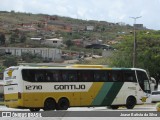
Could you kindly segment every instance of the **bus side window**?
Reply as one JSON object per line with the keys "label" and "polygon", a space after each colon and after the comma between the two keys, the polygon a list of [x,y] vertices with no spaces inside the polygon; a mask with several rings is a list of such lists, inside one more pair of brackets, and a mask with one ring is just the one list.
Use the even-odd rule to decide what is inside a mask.
{"label": "bus side window", "polygon": [[124,81],[127,82],[138,82],[136,80],[135,71],[131,70],[126,70],[122,72],[124,72],[123,76],[124,74]]}
{"label": "bus side window", "polygon": [[70,70],[68,75],[69,77],[69,81],[72,82],[76,82],[77,80],[77,72],[72,70],[71,71]]}
{"label": "bus side window", "polygon": [[35,71],[31,69],[23,69],[22,72],[22,76],[23,80],[30,82],[35,82]]}
{"label": "bus side window", "polygon": [[88,74],[87,73],[83,73],[82,76],[82,80],[85,82],[89,81],[88,80]]}
{"label": "bus side window", "polygon": [[52,82],[53,81],[56,82],[60,81],[59,76],[59,71],[54,71],[52,72],[53,78]]}
{"label": "bus side window", "polygon": [[35,71],[33,70],[28,70],[28,80],[26,81],[33,82],[35,81]]}
{"label": "bus side window", "polygon": [[109,81],[114,82],[122,82],[122,71],[120,70],[111,70],[113,71],[109,71]]}
{"label": "bus side window", "polygon": [[22,72],[22,79],[26,81],[28,79],[27,76],[27,70],[22,69],[24,70],[20,71]]}
{"label": "bus side window", "polygon": [[108,80],[108,72],[106,71],[101,71],[104,73],[101,74],[101,78],[102,82],[107,82]]}
{"label": "bus side window", "polygon": [[61,71],[61,75],[63,83],[64,82],[68,82],[68,71]]}
{"label": "bus side window", "polygon": [[107,76],[107,72],[105,71],[94,71],[94,81],[97,82],[106,82],[108,77]]}
{"label": "bus side window", "polygon": [[35,73],[35,81],[38,82],[44,82],[45,80],[44,71],[40,70],[36,72]]}
{"label": "bus side window", "polygon": [[98,71],[94,71],[94,81],[96,82],[100,81],[100,73]]}
{"label": "bus side window", "polygon": [[85,82],[89,82],[93,81],[93,73],[92,75],[93,71],[89,71],[85,70],[86,71],[79,71],[79,78],[80,80]]}
{"label": "bus side window", "polygon": [[45,70],[45,80],[48,82],[52,82],[53,81],[53,77],[52,72],[51,70]]}

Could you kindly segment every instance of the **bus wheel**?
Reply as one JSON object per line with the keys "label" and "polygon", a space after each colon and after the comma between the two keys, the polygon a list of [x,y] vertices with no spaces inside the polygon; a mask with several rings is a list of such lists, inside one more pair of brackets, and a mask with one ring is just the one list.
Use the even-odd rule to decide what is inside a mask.
{"label": "bus wheel", "polygon": [[68,99],[66,98],[61,98],[58,102],[56,108],[58,110],[67,110],[69,108],[70,104]]}
{"label": "bus wheel", "polygon": [[129,109],[133,109],[136,104],[136,98],[132,96],[131,96],[127,98],[126,104],[126,108]]}
{"label": "bus wheel", "polygon": [[32,112],[36,112],[40,111],[40,108],[30,108],[29,110]]}
{"label": "bus wheel", "polygon": [[44,103],[44,107],[43,110],[46,111],[51,110],[55,110],[56,106],[56,103],[54,99],[53,98],[50,98],[46,99]]}

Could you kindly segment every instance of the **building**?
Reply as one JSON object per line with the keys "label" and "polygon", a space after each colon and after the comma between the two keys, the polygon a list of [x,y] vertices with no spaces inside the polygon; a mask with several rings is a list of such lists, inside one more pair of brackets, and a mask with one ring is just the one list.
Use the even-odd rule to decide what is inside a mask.
{"label": "building", "polygon": [[43,40],[43,38],[31,38],[29,39],[36,43],[41,44],[41,43]]}
{"label": "building", "polygon": [[41,41],[43,39],[41,38],[30,38],[30,40],[37,41]]}
{"label": "building", "polygon": [[134,24],[134,27],[137,29],[144,29],[143,24]]}
{"label": "building", "polygon": [[55,38],[51,38],[53,39],[45,39],[42,44],[49,45],[47,46],[59,47],[63,44],[63,40],[61,39]]}
{"label": "building", "polygon": [[33,54],[38,54],[45,59],[49,59],[53,61],[56,61],[61,60],[62,52],[60,49],[54,48],[25,48],[9,47],[1,47],[0,50],[0,52],[4,52],[4,53],[13,55],[18,56],[20,56],[24,53],[29,52]]}
{"label": "building", "polygon": [[94,30],[94,26],[86,26],[86,30],[89,31],[93,31]]}

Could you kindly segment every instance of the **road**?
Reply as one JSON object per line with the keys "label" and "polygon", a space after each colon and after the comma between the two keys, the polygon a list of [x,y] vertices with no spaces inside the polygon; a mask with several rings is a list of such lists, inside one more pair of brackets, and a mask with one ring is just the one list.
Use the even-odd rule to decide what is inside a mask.
{"label": "road", "polygon": [[[80,107],[69,108],[68,111],[156,111],[156,104],[145,104],[143,105],[136,105],[134,109],[127,109],[124,107],[120,107],[120,108],[116,110],[108,109],[105,107],[84,107],[80,108]],[[30,111],[27,109],[20,109],[8,108],[5,106],[0,106],[0,111]],[[42,109],[41,111],[43,111]]]}
{"label": "road", "polygon": [[[131,113],[136,111],[138,113],[143,111],[146,112],[155,112],[156,110],[156,104],[147,104],[145,105],[138,105],[134,107],[136,108],[132,109],[126,109],[125,107],[121,107],[117,110],[108,109],[105,107],[96,107],[92,108],[94,107],[87,108],[89,107],[79,108],[81,107],[70,108],[66,111],[62,111],[60,112],[65,112],[67,113],[65,113],[60,117],[48,117],[38,118],[36,117],[31,119],[33,120],[39,120],[43,119],[52,120],[50,119],[59,120],[77,120],[77,119],[78,118],[78,120],[89,120],[87,119],[91,120],[89,119],[96,120],[106,120],[106,117],[94,117],[96,116],[92,114],[94,116],[86,117],[81,117],[81,112],[78,111],[87,112],[96,112],[94,113],[99,112],[99,113],[101,112],[105,112],[111,114],[109,113],[113,114],[119,112],[119,114],[127,112]],[[0,106],[0,111],[7,112],[9,111],[14,112],[29,112],[29,110],[22,109],[18,109],[8,108],[4,106]],[[111,116],[113,117],[107,117],[109,119],[111,118],[113,120],[117,119],[120,120],[125,120],[123,119],[130,120],[139,120],[144,117],[122,117],[118,116],[119,117],[115,116],[117,117]],[[78,117],[69,117],[67,117],[66,118],[67,114],[72,114],[72,112],[79,112],[79,113]],[[14,120],[21,119],[20,117],[16,118],[18,117],[10,118],[10,119],[6,117],[6,118],[3,117],[4,120]],[[142,120],[146,119],[144,120],[152,120],[153,117],[145,117],[146,118],[142,119]],[[52,114],[57,112],[51,111],[45,113],[48,114]],[[154,120],[158,120],[160,118],[158,117],[154,117]],[[30,118],[26,117],[28,118],[25,118],[25,120],[30,120]],[[44,112],[40,112],[39,114],[40,114]]]}
{"label": "road", "polygon": [[[35,117],[31,119],[34,120],[52,120],[50,119],[59,120],[93,120],[106,120],[106,117],[101,117],[103,116],[98,117],[95,115],[93,115],[93,111],[96,115],[98,111],[98,113],[104,112],[109,115],[110,114],[112,114],[111,117],[108,117],[107,115],[107,119],[117,120],[150,120],[154,119],[155,120],[159,120],[159,117],[153,116],[146,117],[142,116],[138,117],[132,116],[128,117],[120,116],[120,113],[121,114],[125,114],[123,113],[129,112],[130,114],[136,112],[137,114],[142,112],[146,112],[146,113],[150,112],[152,113],[156,113],[156,103],[154,104],[148,104],[140,105],[136,105],[134,109],[127,109],[124,107],[120,107],[120,108],[116,110],[108,109],[105,107],[89,107],[91,108],[85,107],[78,107],[70,108],[66,111],[60,111],[59,111],[62,116],[59,116],[61,117],[41,117],[43,118]],[[23,113],[27,112],[27,114],[30,113],[29,110],[22,109],[18,109],[8,108],[4,106],[0,106],[0,114],[2,114],[2,112],[8,112],[8,111],[13,113],[14,112],[21,112],[19,113],[25,112]],[[55,111],[43,112],[42,110],[38,113],[41,114],[42,112],[42,116],[43,116],[43,113],[46,113],[46,115],[53,115],[58,114]],[[18,117],[11,118],[5,117],[2,118],[4,120],[17,120],[22,119],[24,120],[24,118]],[[87,117],[82,117],[81,113],[89,113],[91,112],[93,116]],[[77,115],[79,117],[69,117],[66,115],[70,114],[73,114],[74,112],[79,112]],[[25,120],[29,120],[32,118],[25,117]],[[117,113],[119,114],[119,116],[115,116],[113,115]],[[62,112],[64,114],[62,115],[61,112]],[[157,115],[160,116],[160,113]],[[2,119],[0,117],[0,120]],[[160,86],[159,89],[160,91]],[[80,112],[79,111],[82,111]]]}

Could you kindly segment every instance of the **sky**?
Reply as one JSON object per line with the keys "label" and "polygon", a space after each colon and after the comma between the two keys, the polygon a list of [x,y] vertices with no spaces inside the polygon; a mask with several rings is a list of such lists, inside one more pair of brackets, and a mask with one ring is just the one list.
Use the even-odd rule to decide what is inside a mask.
{"label": "sky", "polygon": [[136,24],[142,24],[149,29],[160,30],[160,0],[0,0],[0,11],[9,11],[13,10],[16,12],[22,12],[31,13],[35,14],[40,13],[52,15],[56,15],[69,17],[78,19],[89,20],[94,20],[112,22],[112,23],[123,22],[123,23],[133,25],[135,21],[132,17],[137,17],[141,16],[141,18],[136,19]]}

